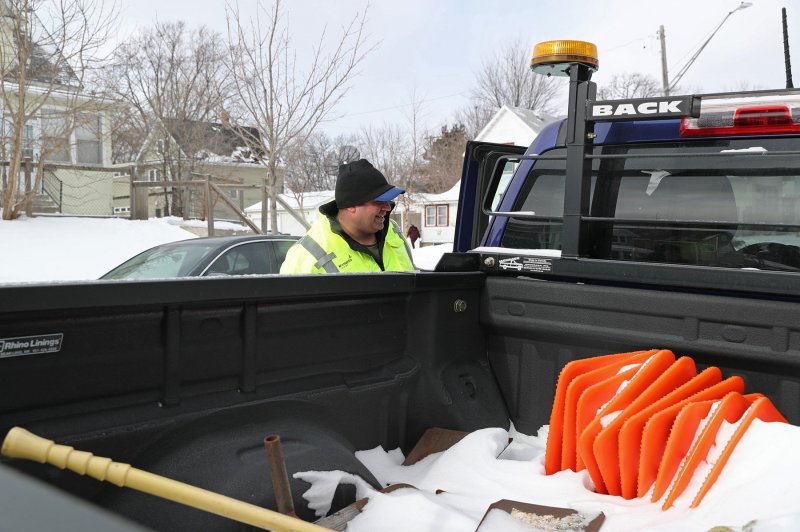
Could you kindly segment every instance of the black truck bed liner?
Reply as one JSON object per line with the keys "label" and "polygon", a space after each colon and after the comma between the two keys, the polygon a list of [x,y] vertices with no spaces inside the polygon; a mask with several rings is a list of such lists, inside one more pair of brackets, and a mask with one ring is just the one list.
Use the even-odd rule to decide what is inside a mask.
{"label": "black truck bed liner", "polygon": [[[746,379],[748,390],[765,393],[793,424],[800,422],[800,303],[790,300],[771,300],[640,288],[487,276],[476,272],[322,276],[309,279],[287,277],[185,280],[166,282],[65,284],[4,288],[0,304],[0,337],[64,333],[61,352],[0,359],[0,432],[18,424],[47,438],[256,504],[275,508],[262,442],[269,433],[281,435],[288,471],[340,469],[359,474],[378,488],[375,480],[353,456],[353,451],[379,446],[409,450],[429,426],[468,431],[514,422],[520,431],[533,434],[549,417],[558,371],[569,360],[598,354],[648,348],[667,348]],[[235,529],[237,523],[45,466],[8,461],[4,462],[155,529]],[[301,518],[314,519],[300,497],[307,484],[290,479],[296,506]],[[332,511],[351,503],[355,493],[340,488]]]}

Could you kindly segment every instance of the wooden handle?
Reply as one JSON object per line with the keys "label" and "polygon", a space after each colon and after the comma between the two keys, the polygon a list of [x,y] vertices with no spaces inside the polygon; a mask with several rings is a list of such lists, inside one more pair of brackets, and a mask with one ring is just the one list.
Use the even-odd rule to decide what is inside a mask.
{"label": "wooden handle", "polygon": [[138,469],[128,464],[115,462],[108,458],[96,457],[92,453],[76,450],[69,446],[57,444],[19,427],[14,427],[8,433],[0,450],[4,456],[46,463],[103,481],[107,481],[121,487],[127,487],[264,529],[291,532],[317,532],[329,530],[314,524],[200,488]]}

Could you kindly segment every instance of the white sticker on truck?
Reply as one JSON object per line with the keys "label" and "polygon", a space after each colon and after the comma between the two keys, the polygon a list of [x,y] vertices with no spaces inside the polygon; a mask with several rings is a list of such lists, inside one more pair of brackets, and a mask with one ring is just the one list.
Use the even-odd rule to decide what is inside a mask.
{"label": "white sticker on truck", "polygon": [[548,272],[552,270],[552,259],[548,258],[525,256],[516,256],[499,260],[499,265],[500,269],[530,272]]}
{"label": "white sticker on truck", "polygon": [[37,354],[58,352],[61,350],[63,339],[63,333],[32,336],[8,338],[0,339],[0,358]]}

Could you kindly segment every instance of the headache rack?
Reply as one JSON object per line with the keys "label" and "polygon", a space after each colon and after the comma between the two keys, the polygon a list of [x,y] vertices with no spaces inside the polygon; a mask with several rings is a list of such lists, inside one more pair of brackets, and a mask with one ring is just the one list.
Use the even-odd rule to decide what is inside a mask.
{"label": "headache rack", "polygon": [[[538,154],[523,155],[498,147],[479,155],[481,200],[474,213],[485,221],[473,225],[479,229],[500,225],[507,232],[509,223],[516,223],[521,234],[537,223],[557,225],[560,254],[551,249],[532,249],[529,241],[518,239],[526,245],[494,244],[490,247],[475,244],[472,253],[445,255],[436,271],[477,269],[494,274],[525,275],[542,278],[641,285],[655,284],[685,289],[756,292],[782,298],[800,295],[800,247],[779,243],[754,248],[749,260],[716,261],[709,258],[733,234],[764,231],[786,236],[797,235],[800,245],[800,217],[784,222],[738,219],[732,192],[728,192],[734,215],[704,216],[702,212],[673,209],[681,214],[654,218],[619,216],[614,212],[600,212],[589,203],[600,166],[622,167],[633,162],[668,161],[670,173],[691,173],[699,167],[707,167],[717,180],[724,178],[725,163],[744,175],[756,175],[786,180],[789,173],[798,178],[796,198],[800,201],[800,90],[757,91],[735,94],[711,94],[628,100],[596,101],[596,85],[590,81],[592,66],[574,62],[565,71],[570,76],[569,113],[562,130],[566,133],[561,149]],[[704,139],[718,142],[708,150],[663,149],[646,152],[655,143],[639,142],[611,145],[596,143],[595,124],[603,121],[677,119],[681,120],[679,137],[660,144],[702,146]],[[563,211],[558,215],[522,208],[520,181],[543,162],[563,164]],[[608,241],[617,227],[623,227],[613,237],[624,240],[627,226],[650,234],[668,229],[694,235],[698,241],[670,241],[671,236],[663,236],[661,258],[640,259],[635,244],[626,258],[618,249],[609,253],[610,245],[597,237],[603,230]],[[732,141],[783,138],[780,149],[719,149]],[[511,163],[516,166],[513,192],[507,192],[497,209],[494,205],[501,176]],[[683,262],[670,260],[672,255],[683,253]],[[698,259],[693,263],[686,263],[686,255]],[[701,232],[707,232],[709,240],[703,243]],[[637,233],[628,236],[635,241]]]}

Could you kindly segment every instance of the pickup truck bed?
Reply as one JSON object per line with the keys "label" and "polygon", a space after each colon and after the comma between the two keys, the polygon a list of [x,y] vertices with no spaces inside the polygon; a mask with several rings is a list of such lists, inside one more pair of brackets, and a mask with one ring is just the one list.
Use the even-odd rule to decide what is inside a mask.
{"label": "pickup truck bed", "polygon": [[[496,275],[474,272],[182,280],[3,287],[0,299],[0,338],[64,333],[60,352],[0,358],[0,434],[16,424],[61,443],[266,507],[275,507],[263,445],[265,435],[280,434],[289,472],[339,469],[358,474],[377,487],[377,482],[353,456],[353,451],[381,446],[409,451],[427,427],[469,430],[514,423],[521,432],[533,433],[548,420],[559,369],[569,360],[598,354],[655,347],[691,355],[701,365],[718,365],[726,375],[742,374],[749,390],[768,395],[792,424],[800,422],[800,308],[797,298],[713,293],[667,288]],[[6,464],[156,530],[241,529],[241,524],[39,464],[5,461]],[[301,496],[308,484],[291,479],[297,514],[310,521],[314,518]],[[331,511],[351,503],[355,493],[340,487]]]}

